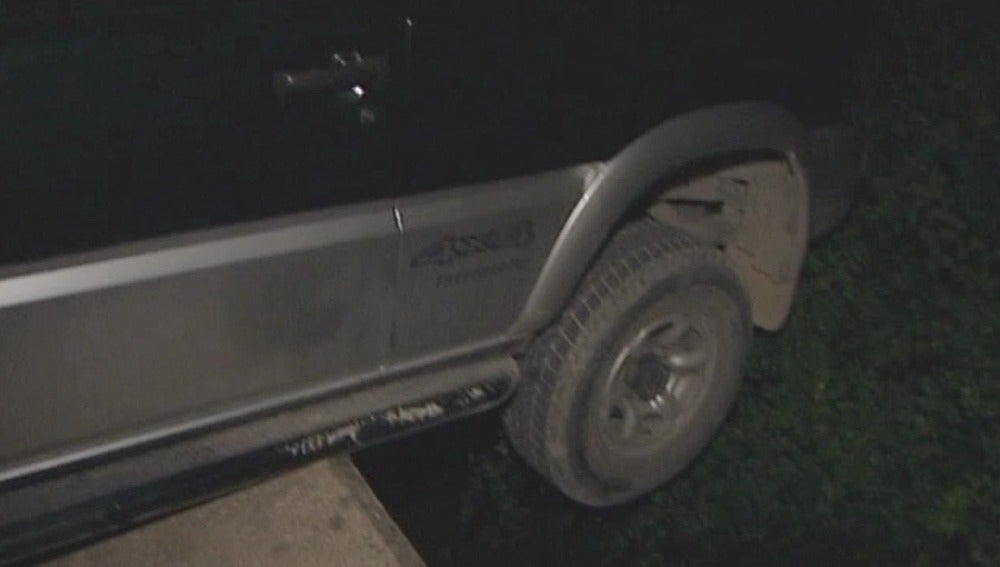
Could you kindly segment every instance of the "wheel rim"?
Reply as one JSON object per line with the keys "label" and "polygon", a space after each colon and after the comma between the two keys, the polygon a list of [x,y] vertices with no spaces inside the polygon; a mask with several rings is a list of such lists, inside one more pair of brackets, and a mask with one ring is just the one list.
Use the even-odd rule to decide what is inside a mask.
{"label": "wheel rim", "polygon": [[642,328],[620,351],[613,364],[602,392],[599,423],[602,435],[612,447],[633,452],[644,452],[659,448],[680,429],[697,407],[710,375],[715,343],[714,336],[706,325],[685,314],[676,313],[658,319]]}

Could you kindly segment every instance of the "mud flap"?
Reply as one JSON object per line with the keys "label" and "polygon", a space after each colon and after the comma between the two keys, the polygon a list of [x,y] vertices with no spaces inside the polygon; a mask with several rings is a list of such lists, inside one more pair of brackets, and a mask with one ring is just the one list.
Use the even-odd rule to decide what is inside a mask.
{"label": "mud flap", "polygon": [[833,124],[811,130],[808,135],[808,152],[806,156],[806,167],[810,190],[810,237],[815,238],[825,235],[844,219],[852,204],[859,172],[859,159],[854,134],[850,127],[843,124]]}

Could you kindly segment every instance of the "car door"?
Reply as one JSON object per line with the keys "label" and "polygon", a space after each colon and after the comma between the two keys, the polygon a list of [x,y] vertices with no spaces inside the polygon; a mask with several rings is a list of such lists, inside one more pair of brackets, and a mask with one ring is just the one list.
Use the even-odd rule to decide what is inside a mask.
{"label": "car door", "polygon": [[145,0],[122,2],[16,0],[0,4],[0,264],[0,350],[0,480],[262,411],[320,394],[377,373],[388,353],[399,233],[393,216],[384,128],[391,91],[392,20],[372,2],[337,0]]}

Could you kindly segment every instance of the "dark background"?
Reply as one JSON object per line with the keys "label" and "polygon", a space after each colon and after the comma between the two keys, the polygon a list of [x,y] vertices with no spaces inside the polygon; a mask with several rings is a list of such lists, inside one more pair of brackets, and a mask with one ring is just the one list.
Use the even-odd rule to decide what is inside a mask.
{"label": "dark background", "polygon": [[[634,2],[525,1],[495,2],[383,0],[6,0],[0,4],[0,200],[0,263],[23,261],[173,232],[540,171],[610,157],[646,130],[673,115],[708,105],[751,98],[786,104],[811,126],[844,118],[851,59],[886,14],[870,7],[818,0],[807,7],[791,0]],[[390,71],[381,85],[368,85],[366,98],[357,102],[346,92],[277,93],[271,83],[272,73],[325,68],[330,53],[358,48],[366,56],[388,56]],[[376,121],[362,125],[358,117],[363,109],[373,110]]]}

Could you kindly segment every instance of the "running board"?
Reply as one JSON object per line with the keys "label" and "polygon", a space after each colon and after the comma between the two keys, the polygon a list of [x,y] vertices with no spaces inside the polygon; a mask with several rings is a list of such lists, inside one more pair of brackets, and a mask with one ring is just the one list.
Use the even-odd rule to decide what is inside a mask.
{"label": "running board", "polygon": [[142,524],[168,513],[226,493],[286,469],[330,455],[362,448],[496,407],[508,397],[518,379],[518,367],[510,356],[474,361],[459,366],[421,373],[346,395],[284,411],[246,423],[103,460],[0,485],[0,565],[36,559]]}

